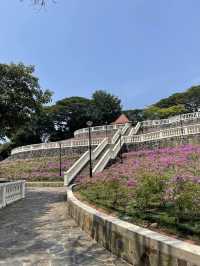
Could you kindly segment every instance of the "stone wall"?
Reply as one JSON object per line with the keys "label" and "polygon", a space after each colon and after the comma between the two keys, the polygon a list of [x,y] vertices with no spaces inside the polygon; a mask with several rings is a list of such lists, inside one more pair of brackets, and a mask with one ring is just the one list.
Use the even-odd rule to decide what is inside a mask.
{"label": "stone wall", "polygon": [[200,266],[200,247],[169,237],[160,234],[126,222],[122,221],[115,217],[110,216],[100,212],[84,204],[75,198],[70,188],[67,189],[68,204],[68,214],[76,220],[77,224],[93,238],[103,246],[118,256],[121,257],[130,263],[135,266]]}
{"label": "stone wall", "polygon": [[157,140],[153,140],[140,143],[131,143],[125,144],[125,148],[126,152],[133,151],[137,151],[143,149],[151,149],[167,147],[174,147],[179,145],[192,144],[200,144],[200,134],[195,134],[197,135],[190,135],[186,136],[174,137]]}
{"label": "stone wall", "polygon": [[[11,160],[20,159],[24,159],[40,157],[48,157],[59,156],[60,150],[58,149],[53,148],[51,149],[44,149],[32,151],[22,152],[15,154],[12,155],[7,159]],[[77,147],[70,147],[62,148],[62,156],[66,155],[73,156],[79,156],[89,149],[88,148],[87,146],[81,146]]]}
{"label": "stone wall", "polygon": [[[95,132],[91,132],[91,137],[94,138],[105,138],[106,136],[106,131],[97,131]],[[82,134],[75,135],[75,139],[88,139],[88,133],[80,133]],[[108,130],[107,133],[107,137],[112,137],[116,131],[117,130]]]}

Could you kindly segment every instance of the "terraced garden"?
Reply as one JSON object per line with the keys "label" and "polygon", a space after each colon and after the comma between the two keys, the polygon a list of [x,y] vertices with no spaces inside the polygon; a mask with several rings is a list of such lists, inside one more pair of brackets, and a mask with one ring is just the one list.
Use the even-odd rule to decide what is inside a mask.
{"label": "terraced garden", "polygon": [[59,172],[60,167],[59,158],[58,156],[56,157],[44,157],[28,159],[11,160],[7,160],[0,162],[0,178],[5,178],[10,180],[14,180],[23,179],[27,181],[63,181],[63,172],[69,169],[69,167],[79,158],[76,156],[63,156],[62,159],[62,163],[61,167],[62,169],[62,176],[60,176],[60,170]]}
{"label": "terraced garden", "polygon": [[200,243],[200,145],[187,145],[171,148],[165,148],[154,150],[143,150],[136,152],[131,152],[123,155],[123,163],[118,162],[92,178],[78,176],[77,180],[78,184],[76,189],[77,195],[94,206],[105,210],[110,213],[113,213],[122,219],[158,231],[175,235],[181,238],[192,240],[193,242]]}

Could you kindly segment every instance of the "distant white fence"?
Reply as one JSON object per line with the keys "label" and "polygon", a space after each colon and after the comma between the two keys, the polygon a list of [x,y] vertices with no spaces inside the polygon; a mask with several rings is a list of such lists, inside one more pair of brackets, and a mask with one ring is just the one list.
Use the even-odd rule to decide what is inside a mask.
{"label": "distant white fence", "polygon": [[0,209],[18,200],[25,198],[25,181],[21,180],[23,181],[8,182],[4,183],[0,183]]}
{"label": "distant white fence", "polygon": [[[16,148],[11,151],[11,155],[12,155],[23,152],[39,150],[52,149],[59,149],[61,144],[62,149],[63,148],[71,147],[75,147],[88,146],[89,144],[89,143],[88,139],[83,139],[79,140],[73,139],[69,139],[69,140],[57,142],[44,143],[29,145],[23,146]],[[100,138],[96,139],[92,139],[92,141],[91,145],[96,146],[100,144],[103,139],[104,138]]]}
{"label": "distant white fence", "polygon": [[188,113],[174,116],[167,119],[152,120],[148,120],[141,122],[142,126],[145,127],[158,126],[162,125],[166,125],[182,121],[196,120],[196,119],[200,118],[200,112],[194,112],[192,113]]}
{"label": "distant white fence", "polygon": [[195,125],[190,125],[186,126],[178,127],[167,129],[162,130],[148,133],[144,134],[137,135],[131,136],[124,136],[124,143],[133,143],[144,142],[154,140],[164,139],[167,138],[184,136],[198,134],[200,134],[200,124],[193,124]]}
{"label": "distant white fence", "polygon": [[[131,127],[130,123],[125,124],[111,125],[106,125],[94,127],[91,127],[91,131],[94,132],[101,131],[105,131],[106,129],[111,130],[117,130],[114,135],[114,141],[118,136],[118,129],[124,130],[123,134],[128,128],[132,128],[131,129],[128,135],[127,139],[132,139],[132,142],[140,142],[158,138],[170,137],[170,132],[176,132],[177,128],[167,129],[164,133],[162,129],[159,134],[157,130],[157,132],[152,132],[145,134],[137,134],[142,125],[142,127],[148,127],[155,126],[166,125],[182,121],[194,121],[200,118],[200,112],[193,112],[195,113],[190,113],[174,116],[170,118],[166,119],[156,120],[149,120],[137,123],[136,127]],[[63,141],[57,142],[43,143],[24,146],[16,148],[11,151],[11,155],[23,152],[30,151],[61,148],[60,147],[61,144],[62,148],[72,147],[76,147],[87,146],[89,145],[87,137],[82,139],[71,139]],[[97,146],[101,143],[104,138],[92,138],[92,145]],[[88,132],[88,128],[84,128],[74,132],[75,136],[79,134]]]}
{"label": "distant white fence", "polygon": [[[109,131],[114,130],[112,131],[117,130],[120,128],[123,128],[124,126],[124,124],[114,124],[112,125],[105,125],[93,127],[91,127],[91,132],[107,131],[107,130]],[[80,134],[88,133],[89,129],[87,128],[83,128],[78,130],[77,129],[74,133],[74,136],[76,136]]]}

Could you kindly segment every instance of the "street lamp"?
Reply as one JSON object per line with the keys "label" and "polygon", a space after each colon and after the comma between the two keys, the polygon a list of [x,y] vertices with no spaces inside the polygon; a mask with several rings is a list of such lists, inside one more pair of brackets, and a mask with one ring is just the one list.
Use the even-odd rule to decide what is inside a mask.
{"label": "street lamp", "polygon": [[180,121],[181,133],[181,138],[183,138],[183,126],[181,113],[179,117]]}
{"label": "street lamp", "polygon": [[122,152],[122,136],[121,127],[120,129],[120,134],[119,132],[120,136],[120,163],[122,164],[123,163]]}
{"label": "street lamp", "polygon": [[59,172],[60,178],[62,175],[62,145],[60,141],[59,143]]}
{"label": "street lamp", "polygon": [[108,136],[107,127],[108,123],[106,120],[105,124],[106,130],[106,139]]}
{"label": "street lamp", "polygon": [[89,172],[91,178],[92,176],[92,154],[91,139],[91,127],[93,123],[92,121],[88,121],[87,123],[88,129],[89,135],[88,133],[89,141]]}

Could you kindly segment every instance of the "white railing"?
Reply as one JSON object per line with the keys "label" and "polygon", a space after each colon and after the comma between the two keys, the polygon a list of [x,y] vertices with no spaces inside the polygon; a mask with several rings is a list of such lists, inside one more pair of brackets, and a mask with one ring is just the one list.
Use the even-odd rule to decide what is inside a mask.
{"label": "white railing", "polygon": [[148,120],[141,122],[143,127],[148,127],[155,126],[166,125],[179,122],[182,121],[194,120],[200,118],[200,112],[192,112],[194,113],[190,113],[178,115],[171,117],[167,119],[153,120]]}
{"label": "white railing", "polygon": [[[64,184],[65,186],[71,183],[71,182],[80,172],[86,165],[89,161],[89,151],[86,151],[69,169],[69,170],[64,173]],[[92,160],[95,160],[100,154],[106,146],[108,143],[108,138],[104,138],[99,144],[92,152]]]}
{"label": "white railing", "polygon": [[125,125],[121,130],[121,134],[124,135],[131,126],[131,124],[130,123],[126,123]]}
{"label": "white railing", "polygon": [[200,124],[194,124],[196,125],[191,125],[185,126],[162,130],[154,132],[139,135],[131,136],[124,136],[124,142],[127,143],[133,143],[144,142],[148,141],[161,139],[175,137],[190,135],[195,134],[199,134],[200,132]]}
{"label": "white railing", "polygon": [[93,174],[95,174],[103,171],[106,166],[111,158],[111,151],[109,147],[102,156],[101,158],[98,162],[93,169]]}
{"label": "white railing", "polygon": [[120,151],[124,143],[124,137],[120,137],[122,138],[118,140],[118,141],[113,148],[111,152],[111,159],[115,159]]}
{"label": "white railing", "polygon": [[[70,139],[65,141],[55,142],[45,143],[29,145],[16,148],[11,151],[11,155],[13,155],[22,152],[38,150],[47,149],[52,149],[59,148],[61,143],[63,148],[67,147],[71,147],[88,146],[88,139]],[[164,125],[177,122],[183,121],[194,120],[200,118],[200,112],[193,112],[195,113],[191,113],[179,115],[172,117],[168,119],[154,120],[149,120],[141,122],[138,122],[136,126],[132,128],[129,134],[130,137],[137,134],[141,126],[146,127]],[[120,128],[123,132],[122,131],[122,136],[130,126],[130,122],[126,124],[124,126],[124,124],[101,126],[91,128],[92,132],[104,130],[109,129],[113,129],[117,130],[114,135],[111,141],[111,143],[115,143],[119,137],[120,132]],[[96,139],[92,139],[92,145],[99,145],[99,143],[104,139],[102,138],[98,138]],[[79,130],[75,132],[75,135],[80,133],[79,132],[85,133],[83,132],[88,132],[88,128],[84,128]],[[152,134],[154,133],[149,133]]]}
{"label": "white railing", "polygon": [[111,144],[115,144],[119,137],[121,133],[120,129],[118,129],[114,135],[111,140]]}
{"label": "white railing", "polygon": [[108,138],[104,138],[106,139],[102,139],[104,140],[93,150],[92,155],[92,159],[95,160],[98,156],[104,149],[108,144]]}
{"label": "white railing", "polygon": [[[93,127],[91,127],[91,132],[107,131],[116,130],[120,128],[123,128],[124,126],[124,124],[114,124],[112,125],[105,125]],[[77,130],[74,132],[74,136],[76,136],[80,134],[88,133],[89,129],[88,131],[88,128],[84,128]]]}
{"label": "white railing", "polygon": [[25,181],[20,181],[12,182],[0,183],[0,209],[20,199],[26,198],[25,197]]}
{"label": "white railing", "polygon": [[67,185],[71,183],[71,182],[79,173],[88,162],[89,160],[89,151],[87,151],[70,167],[64,174],[64,185]]}
{"label": "white railing", "polygon": [[101,172],[106,166],[110,160],[110,159],[114,159],[116,158],[124,143],[123,133],[124,134],[125,134],[130,125],[123,125],[125,126],[121,129],[118,129],[111,141],[111,145],[108,148],[104,153],[98,162],[95,166],[93,170],[94,175],[95,174]]}
{"label": "white railing", "polygon": [[130,132],[129,131],[129,136],[136,135],[137,134],[139,129],[140,129],[141,125],[141,122],[138,122],[134,128],[133,126]]}
{"label": "white railing", "polygon": [[[11,151],[11,155],[12,155],[23,152],[39,150],[52,149],[56,149],[60,148],[60,144],[62,148],[69,147],[75,147],[88,146],[89,142],[88,139],[82,139],[78,140],[74,139],[71,139],[69,140],[57,142],[44,143],[38,144],[29,145],[16,148]],[[100,138],[96,139],[92,139],[92,146],[98,145],[103,139],[104,138]]]}

